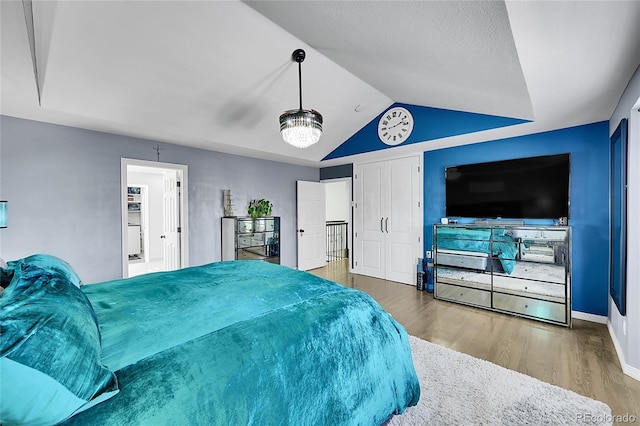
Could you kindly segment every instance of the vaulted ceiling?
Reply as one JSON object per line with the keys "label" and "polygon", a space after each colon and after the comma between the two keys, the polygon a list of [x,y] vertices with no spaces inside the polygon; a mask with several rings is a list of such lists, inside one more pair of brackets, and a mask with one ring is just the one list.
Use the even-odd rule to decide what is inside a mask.
{"label": "vaulted ceiling", "polygon": [[[550,130],[609,119],[625,87],[640,61],[640,1],[109,1],[24,1],[1,1],[1,114],[285,162],[318,166],[345,163],[345,158],[321,161],[396,102],[417,110],[424,107],[514,118],[520,124],[427,140],[393,148],[394,152],[426,150]],[[294,49],[303,48],[308,54],[302,65],[304,108],[320,110],[326,123],[320,143],[303,150],[286,145],[279,136],[278,115],[298,106],[298,67],[290,58]]]}

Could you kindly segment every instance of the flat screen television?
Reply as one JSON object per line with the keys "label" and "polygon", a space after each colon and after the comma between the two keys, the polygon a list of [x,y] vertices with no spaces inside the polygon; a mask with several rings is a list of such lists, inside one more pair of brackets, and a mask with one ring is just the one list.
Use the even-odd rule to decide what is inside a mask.
{"label": "flat screen television", "polygon": [[569,196],[570,154],[562,154],[456,166],[445,168],[446,195],[446,217],[487,218],[558,219],[562,217],[569,217]]}

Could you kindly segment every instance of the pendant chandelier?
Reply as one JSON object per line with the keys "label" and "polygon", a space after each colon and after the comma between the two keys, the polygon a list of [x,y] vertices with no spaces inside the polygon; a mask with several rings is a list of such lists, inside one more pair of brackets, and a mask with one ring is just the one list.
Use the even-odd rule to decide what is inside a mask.
{"label": "pendant chandelier", "polygon": [[292,59],[298,63],[299,85],[299,109],[286,111],[280,115],[279,119],[280,125],[280,130],[284,141],[298,148],[306,148],[318,142],[322,133],[322,127],[323,119],[321,114],[314,110],[304,110],[302,107],[302,87],[301,64],[304,60],[306,55],[304,49],[296,49],[292,55]]}

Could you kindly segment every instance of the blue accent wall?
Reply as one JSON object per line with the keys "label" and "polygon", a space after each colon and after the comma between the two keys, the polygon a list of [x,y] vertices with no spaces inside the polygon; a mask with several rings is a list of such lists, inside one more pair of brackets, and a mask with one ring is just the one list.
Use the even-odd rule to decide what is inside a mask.
{"label": "blue accent wall", "polygon": [[[608,311],[609,227],[609,178],[610,174],[609,147],[609,122],[597,123],[553,131],[474,144],[424,152],[424,231],[425,251],[432,247],[432,225],[438,223],[445,214],[445,167],[458,165],[564,153],[570,153],[570,197],[569,224],[572,228],[572,310],[606,316]],[[525,224],[553,224],[547,220],[526,220]]]}
{"label": "blue accent wall", "polygon": [[[400,146],[486,130],[514,125],[528,122],[527,120],[451,110],[396,103],[389,108],[398,107],[403,107],[410,111],[414,118],[414,127],[410,136]],[[377,132],[378,123],[384,112],[383,112],[330,153],[323,160],[334,159],[356,154],[394,148],[383,143],[379,138]]]}

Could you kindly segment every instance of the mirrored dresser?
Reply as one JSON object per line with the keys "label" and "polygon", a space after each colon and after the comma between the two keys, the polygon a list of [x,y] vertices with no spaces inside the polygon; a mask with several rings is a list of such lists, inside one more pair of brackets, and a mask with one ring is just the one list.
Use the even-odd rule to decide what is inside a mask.
{"label": "mirrored dresser", "polygon": [[280,217],[271,216],[255,218],[247,217],[222,217],[222,260],[263,260],[272,263],[280,264]]}
{"label": "mirrored dresser", "polygon": [[434,298],[440,299],[566,326],[571,327],[571,227],[561,226],[459,225],[434,225]]}

